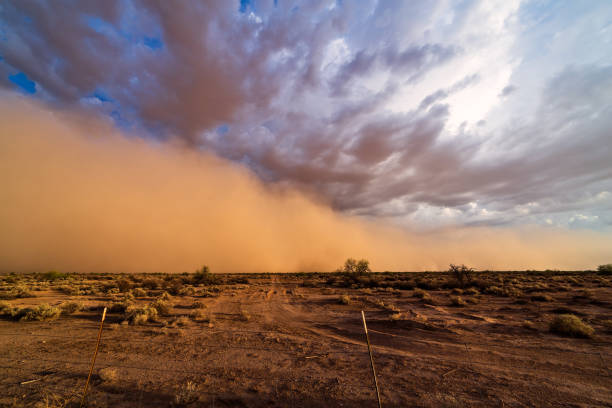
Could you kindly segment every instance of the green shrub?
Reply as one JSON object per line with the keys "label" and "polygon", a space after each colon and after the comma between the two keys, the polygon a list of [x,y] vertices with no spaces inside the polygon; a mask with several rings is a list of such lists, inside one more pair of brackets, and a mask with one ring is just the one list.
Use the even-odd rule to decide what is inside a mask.
{"label": "green shrub", "polygon": [[571,314],[564,314],[556,317],[550,325],[550,332],[567,336],[589,338],[594,334],[594,329],[576,316]]}

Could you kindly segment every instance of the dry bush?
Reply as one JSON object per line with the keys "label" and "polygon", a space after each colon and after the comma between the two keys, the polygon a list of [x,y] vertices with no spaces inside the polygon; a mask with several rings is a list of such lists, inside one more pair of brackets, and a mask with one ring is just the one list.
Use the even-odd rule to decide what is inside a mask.
{"label": "dry bush", "polygon": [[191,321],[187,316],[180,316],[176,318],[170,323],[170,327],[182,327],[190,325]]}
{"label": "dry bush", "polygon": [[599,274],[606,275],[612,275],[612,264],[606,264],[604,265],[599,265],[597,269]]}
{"label": "dry bush", "polygon": [[209,312],[206,309],[202,308],[197,308],[192,311],[190,315],[193,320],[199,322],[210,322],[211,320],[211,316]]}
{"label": "dry bush", "polygon": [[197,401],[199,398],[198,394],[199,388],[197,384],[189,380],[188,382],[180,386],[176,391],[174,398],[174,403],[179,406],[191,404]]}
{"label": "dry bush", "polygon": [[533,301],[544,302],[552,302],[553,300],[553,298],[551,296],[543,294],[535,294],[537,295],[532,295],[530,299]]}
{"label": "dry bush", "polygon": [[70,301],[68,302],[63,302],[60,306],[62,313],[67,314],[72,314],[78,311],[80,311],[84,309],[84,305],[80,302]]}
{"label": "dry bush", "polygon": [[58,287],[57,286],[57,290],[67,295],[72,296],[77,296],[81,294],[79,287],[74,285],[62,285]]}
{"label": "dry bush", "polygon": [[396,321],[403,320],[404,318],[404,314],[402,313],[397,312],[390,315],[389,318],[392,321]]}
{"label": "dry bush", "polygon": [[133,302],[126,300],[124,300],[120,302],[113,302],[108,309],[109,313],[125,313],[128,309],[128,308],[132,306]]}
{"label": "dry bush", "polygon": [[465,292],[460,288],[455,288],[453,289],[452,289],[451,293],[455,295],[461,295]]}
{"label": "dry bush", "polygon": [[594,333],[594,329],[590,326],[582,321],[579,317],[571,314],[564,314],[556,317],[551,323],[549,328],[552,333],[554,333],[566,336],[588,338],[592,337]]}
{"label": "dry bush", "polygon": [[240,313],[240,317],[242,321],[250,321],[252,317],[250,313],[246,310],[245,309],[241,309]]}
{"label": "dry bush", "polygon": [[13,308],[11,306],[8,302],[0,301],[0,316],[4,316],[6,315],[10,316]]}
{"label": "dry bush", "polygon": [[145,297],[147,296],[147,292],[143,289],[139,287],[132,289],[132,294],[136,297]]}
{"label": "dry bush", "polygon": [[468,303],[473,304],[477,304],[481,301],[478,298],[474,297],[466,297],[465,300]]}
{"label": "dry bush", "polygon": [[341,295],[339,299],[339,303],[344,305],[348,305],[351,303],[351,299],[349,295]]}
{"label": "dry bush", "polygon": [[465,296],[466,295],[478,295],[481,293],[475,288],[469,288],[464,291]]}
{"label": "dry bush", "polygon": [[463,307],[467,305],[466,301],[464,300],[459,296],[452,296],[450,300],[451,300],[451,305],[457,307]]}
{"label": "dry bush", "polygon": [[533,322],[529,320],[524,320],[522,326],[522,327],[527,329],[530,330],[537,330],[537,328]]}
{"label": "dry bush", "polygon": [[169,315],[172,308],[172,304],[169,300],[165,300],[161,297],[160,297],[155,300],[149,304],[150,307],[155,309],[160,315],[165,316]]}
{"label": "dry bush", "polygon": [[35,295],[29,291],[25,285],[18,285],[8,291],[0,291],[0,299],[5,299],[28,298],[35,297]]}
{"label": "dry bush", "polygon": [[32,308],[18,308],[12,309],[11,315],[13,319],[21,321],[46,321],[58,319],[61,314],[60,308],[51,306],[47,304],[42,304]]}
{"label": "dry bush", "polygon": [[98,375],[101,380],[105,382],[113,383],[117,381],[119,379],[119,375],[118,370],[112,367],[105,367],[107,368],[103,368],[98,371]]}
{"label": "dry bush", "polygon": [[414,289],[413,294],[414,297],[421,298],[421,299],[427,296],[429,296],[429,294],[425,291],[423,289],[417,288],[418,289]]}
{"label": "dry bush", "polygon": [[143,324],[149,321],[156,321],[158,317],[158,310],[148,305],[141,307],[131,305],[127,309],[125,313],[125,320],[132,324],[138,325]]}

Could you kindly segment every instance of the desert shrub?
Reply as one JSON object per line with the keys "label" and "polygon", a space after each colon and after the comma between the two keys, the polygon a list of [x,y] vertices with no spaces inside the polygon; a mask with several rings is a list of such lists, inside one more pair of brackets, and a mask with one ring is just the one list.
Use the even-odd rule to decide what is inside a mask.
{"label": "desert shrub", "polygon": [[72,296],[77,296],[81,294],[80,291],[79,287],[71,285],[64,285],[57,287],[57,290],[65,294]]}
{"label": "desert shrub", "polygon": [[149,306],[157,311],[160,315],[165,315],[163,316],[170,314],[170,313],[172,306],[171,302],[169,300],[165,300],[160,297],[151,302]]}
{"label": "desert shrub", "polygon": [[571,314],[565,314],[555,317],[549,328],[552,333],[574,337],[581,337],[586,338],[591,337],[594,333],[594,329],[576,316]]}
{"label": "desert shrub", "polygon": [[145,297],[147,296],[147,292],[143,289],[139,287],[132,289],[132,294],[136,297]]}
{"label": "desert shrub", "polygon": [[125,315],[125,319],[132,324],[138,325],[143,324],[149,321],[156,321],[158,316],[158,312],[156,308],[146,305],[142,307],[132,305],[127,308]]}
{"label": "desert shrub", "polygon": [[532,321],[528,320],[524,320],[522,326],[523,327],[529,330],[537,330],[537,328],[535,324]]}
{"label": "desert shrub", "polygon": [[597,269],[598,273],[604,275],[612,275],[612,264],[605,264],[603,265],[599,265]]}
{"label": "desert shrub", "polygon": [[109,313],[125,313],[128,309],[128,308],[132,306],[132,302],[128,300],[122,300],[124,301],[117,302],[113,302],[108,309]]}
{"label": "desert shrub", "polygon": [[52,270],[44,273],[39,276],[39,279],[42,280],[53,281],[61,279],[65,279],[69,276],[67,274]]}
{"label": "desert shrub", "polygon": [[469,289],[465,289],[464,292],[465,295],[470,295],[475,296],[473,295],[478,295],[479,293],[478,289],[474,288],[467,288]]}
{"label": "desert shrub", "polygon": [[12,308],[8,302],[0,301],[0,316],[11,315]]}
{"label": "desert shrub", "polygon": [[211,272],[208,266],[204,265],[203,267],[196,271],[193,277],[193,282],[201,285],[212,285],[220,283],[220,278]]}
{"label": "desert shrub", "polygon": [[355,273],[360,274],[364,274],[372,272],[370,267],[369,265],[369,261],[365,259],[362,259],[357,262]]}
{"label": "desert shrub", "polygon": [[60,305],[60,308],[63,314],[71,314],[84,309],[84,305],[80,302],[76,302],[72,301],[70,302],[65,302]]}
{"label": "desert shrub", "polygon": [[240,317],[242,321],[250,321],[251,319],[251,314],[245,309],[241,309],[240,312]]}
{"label": "desert shrub", "polygon": [[181,327],[188,326],[191,322],[189,318],[185,316],[180,316],[176,318],[175,318],[170,325],[172,327]]}
{"label": "desert shrub", "polygon": [[450,264],[448,272],[452,274],[455,278],[461,287],[464,287],[466,283],[467,283],[471,280],[471,276],[475,270],[464,265],[458,265]]}
{"label": "desert shrub", "polygon": [[112,367],[107,367],[99,370],[98,373],[99,378],[103,381],[112,383],[117,381],[119,379],[119,375],[118,370]]}
{"label": "desert shrub", "polygon": [[177,294],[180,296],[193,296],[196,292],[194,287],[192,286],[185,286],[178,290]]}
{"label": "desert shrub", "polygon": [[161,288],[163,282],[159,279],[144,279],[141,283],[142,287],[146,288],[150,290],[155,290]]}
{"label": "desert shrub", "polygon": [[33,308],[29,308],[13,309],[12,315],[13,319],[21,321],[40,321],[55,320],[60,316],[61,312],[60,308],[51,306],[47,304],[42,304]]}
{"label": "desert shrub", "polygon": [[498,296],[503,296],[503,289],[497,286],[488,286],[484,291],[486,294]]}
{"label": "desert shrub", "polygon": [[26,286],[22,285],[18,285],[8,291],[0,291],[0,299],[7,299],[26,298],[35,297],[35,295],[28,290]]}
{"label": "desert shrub", "polygon": [[390,315],[389,314],[389,319],[392,321],[398,321],[403,319],[405,314],[397,312]]}
{"label": "desert shrub", "polygon": [[120,292],[128,292],[132,287],[133,286],[131,282],[124,278],[122,278],[117,280],[116,287],[118,288]]}
{"label": "desert shrub", "polygon": [[455,295],[461,295],[465,292],[461,289],[459,288],[456,288],[452,289],[451,293]]}
{"label": "desert shrub", "polygon": [[466,297],[465,300],[467,303],[474,304],[478,304],[480,300],[478,298],[474,297]]}
{"label": "desert shrub", "polygon": [[174,398],[174,403],[179,406],[182,406],[192,404],[199,399],[198,392],[198,385],[191,381],[189,381],[185,384],[180,386],[176,391]]}
{"label": "desert shrub", "polygon": [[346,295],[341,295],[339,299],[339,303],[342,304],[347,305],[351,303],[351,299],[350,296]]}
{"label": "desert shrub", "polygon": [[535,294],[537,295],[532,295],[531,298],[532,301],[545,302],[552,302],[553,300],[553,298],[551,296],[542,294]]}
{"label": "desert shrub", "polygon": [[451,305],[457,307],[463,307],[467,304],[465,300],[464,300],[459,296],[454,296],[450,298],[451,302]]}
{"label": "desert shrub", "polygon": [[356,272],[357,262],[354,258],[348,258],[345,262],[343,268],[340,270],[345,273],[354,273]]}
{"label": "desert shrub", "polygon": [[414,297],[421,298],[421,299],[429,295],[427,292],[422,289],[418,288],[416,289],[414,289],[413,294]]}
{"label": "desert shrub", "polygon": [[203,322],[208,322],[212,319],[210,319],[210,315],[206,309],[202,308],[196,308],[198,309],[194,309],[191,313],[190,316],[194,321]]}

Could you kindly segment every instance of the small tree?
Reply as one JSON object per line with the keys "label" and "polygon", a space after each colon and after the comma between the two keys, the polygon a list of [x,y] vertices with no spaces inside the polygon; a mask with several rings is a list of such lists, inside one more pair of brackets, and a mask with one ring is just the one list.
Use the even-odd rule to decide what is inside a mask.
{"label": "small tree", "polygon": [[348,273],[355,273],[357,269],[357,262],[356,260],[352,258],[348,258],[345,262],[343,270],[343,272]]}
{"label": "small tree", "polygon": [[356,273],[361,274],[371,273],[371,269],[369,265],[369,261],[365,259],[362,259],[357,263],[356,268]]}
{"label": "small tree", "polygon": [[210,284],[214,284],[216,281],[216,277],[211,273],[209,267],[205,265],[203,267],[197,270],[196,271],[194,277],[194,283]]}
{"label": "small tree", "polygon": [[463,288],[465,285],[465,283],[471,281],[471,275],[474,271],[474,269],[468,267],[463,264],[459,265],[450,264],[448,272],[453,274],[459,284]]}
{"label": "small tree", "polygon": [[599,273],[605,275],[612,275],[612,264],[606,264],[602,265],[599,265],[597,270],[598,270]]}

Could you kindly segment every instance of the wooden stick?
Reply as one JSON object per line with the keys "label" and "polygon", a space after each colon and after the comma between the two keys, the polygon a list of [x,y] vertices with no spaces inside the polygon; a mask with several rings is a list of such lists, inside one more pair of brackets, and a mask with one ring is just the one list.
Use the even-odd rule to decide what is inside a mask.
{"label": "wooden stick", "polygon": [[96,348],[92,360],[90,369],[84,389],[82,398],[80,406],[82,408],[84,405],[87,391],[91,376],[93,372],[94,367],[101,339],[102,330],[107,308],[105,307],[103,311],[98,334]]}
{"label": "wooden stick", "polygon": [[371,366],[372,373],[374,381],[378,403],[378,408],[382,408],[380,394],[373,359],[369,337],[366,322],[364,311],[361,310],[365,334],[367,343]]}

